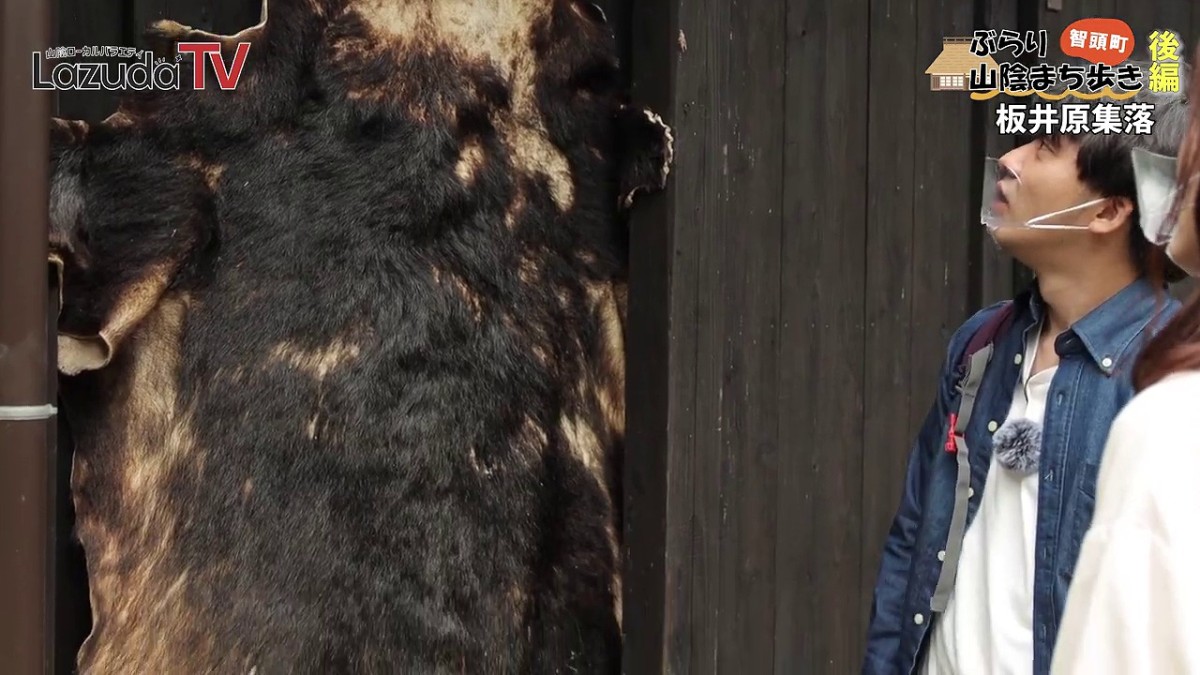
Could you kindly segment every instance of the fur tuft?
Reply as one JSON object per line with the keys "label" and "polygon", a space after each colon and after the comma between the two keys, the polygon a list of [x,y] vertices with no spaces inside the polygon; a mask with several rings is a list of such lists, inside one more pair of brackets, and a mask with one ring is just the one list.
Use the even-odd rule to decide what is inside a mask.
{"label": "fur tuft", "polygon": [[1025,474],[1034,474],[1038,469],[1041,449],[1042,427],[1039,423],[1023,418],[1008,421],[993,435],[993,448],[999,463],[1009,470]]}

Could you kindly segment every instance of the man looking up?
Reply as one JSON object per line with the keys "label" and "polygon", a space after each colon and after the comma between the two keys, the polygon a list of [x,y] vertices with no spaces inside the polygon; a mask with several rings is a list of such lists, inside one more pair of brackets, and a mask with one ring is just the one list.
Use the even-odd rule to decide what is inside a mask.
{"label": "man looking up", "polygon": [[[1112,420],[1133,394],[1129,371],[1144,343],[1179,307],[1164,289],[1165,256],[1142,237],[1131,155],[1133,147],[1175,156],[1187,123],[1187,103],[1182,94],[1155,94],[1144,88],[1128,101],[1154,105],[1152,134],[1043,134],[987,165],[982,219],[997,244],[1036,273],[1035,282],[1015,299],[985,308],[966,321],[952,336],[934,402],[910,452],[902,499],[886,540],[873,600],[863,672],[881,674],[1046,673],[1080,544],[1092,516],[1097,469]],[[1147,76],[1150,64],[1134,62]]]}

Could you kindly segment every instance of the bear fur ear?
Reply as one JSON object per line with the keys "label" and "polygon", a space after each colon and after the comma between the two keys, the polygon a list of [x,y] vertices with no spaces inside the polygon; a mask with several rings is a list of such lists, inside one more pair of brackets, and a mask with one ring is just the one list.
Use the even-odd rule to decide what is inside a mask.
{"label": "bear fur ear", "polygon": [[108,365],[125,339],[158,303],[169,283],[175,265],[169,263],[152,266],[127,284],[118,288],[108,311],[102,318],[98,332],[90,335],[73,335],[61,330],[58,336],[58,370],[65,375],[72,376],[84,371],[98,370]]}
{"label": "bear fur ear", "polygon": [[659,115],[648,109],[629,106],[623,106],[618,114],[618,129],[620,166],[619,170],[620,208],[629,209],[637,192],[652,192],[664,189],[672,163],[674,150],[672,130]]}
{"label": "bear fur ear", "polygon": [[[168,201],[147,206],[147,219],[136,230],[114,226],[121,219],[110,212],[100,223],[90,222],[87,214],[107,207],[90,204],[82,170],[89,128],[85,123],[68,120],[51,121],[51,167],[49,201],[48,263],[56,277],[59,301],[57,322],[58,371],[69,377],[108,366],[137,327],[161,300],[194,244],[215,227],[210,200],[197,192],[195,205]],[[179,192],[178,187],[168,193],[174,196]]]}

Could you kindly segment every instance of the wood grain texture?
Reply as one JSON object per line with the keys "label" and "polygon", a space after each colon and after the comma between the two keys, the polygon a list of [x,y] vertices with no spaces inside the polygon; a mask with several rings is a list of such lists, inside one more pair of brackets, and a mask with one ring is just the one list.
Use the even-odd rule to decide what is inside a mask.
{"label": "wood grain texture", "polygon": [[[864,315],[868,230],[868,60],[869,2],[857,0],[837,3],[788,2],[787,111],[784,208],[782,345],[788,350],[782,366],[777,574],[779,587],[776,615],[776,673],[853,671],[861,660],[861,633],[850,628],[861,624],[862,608],[853,589],[861,582],[861,522],[863,442]],[[846,626],[846,631],[827,632],[828,625]],[[887,227],[903,227],[903,217]]]}
{"label": "wood grain texture", "polygon": [[915,228],[918,222],[914,212],[916,182],[914,167],[918,150],[915,144],[916,126],[923,123],[916,115],[916,100],[929,78],[922,73],[928,64],[917,46],[917,8],[914,2],[872,7],[870,21],[870,81],[868,145],[869,154],[866,221],[864,395],[862,466],[862,512],[861,615],[857,634],[864,637],[884,542],[901,495],[902,481],[914,430],[909,429],[908,387],[913,372],[911,356]]}
{"label": "wood grain texture", "polygon": [[[121,0],[59,0],[57,10],[58,43],[54,46],[81,48],[85,46],[130,46],[125,30],[126,4]],[[58,91],[58,116],[92,122],[101,121],[116,109],[117,93],[101,90],[76,91]],[[87,60],[117,63],[122,59],[92,59]],[[77,56],[75,60],[84,60],[83,56]]]}
{"label": "wood grain texture", "polygon": [[715,76],[718,86],[726,77],[730,100],[714,140],[721,143],[721,176],[716,183],[720,204],[717,294],[722,315],[716,348],[708,357],[720,364],[720,378],[716,389],[700,390],[700,396],[715,397],[717,430],[720,484],[726,488],[721,500],[718,601],[721,611],[717,619],[719,672],[771,672],[775,651],[774,612],[776,604],[776,493],[779,453],[779,378],[784,361],[779,341],[782,215],[780,207],[785,185],[785,107],[784,90],[786,6],[775,0],[745,0],[727,5],[728,39],[718,43],[723,54]]}
{"label": "wood grain texture", "polygon": [[[667,537],[680,532],[674,513],[668,513],[668,493],[673,504],[690,483],[690,475],[679,473],[677,457],[683,445],[673,434],[681,426],[674,421],[671,407],[689,394],[680,390],[669,366],[683,355],[695,354],[672,336],[672,280],[683,272],[690,255],[677,262],[670,249],[679,211],[679,181],[669,183],[666,191],[641,200],[630,221],[630,254],[627,363],[641,365],[626,369],[626,455],[623,465],[624,495],[623,624],[623,673],[663,672],[665,660],[672,657],[664,648],[664,630],[686,610],[687,593],[665,596],[669,589],[690,589],[690,549]],[[670,79],[674,51],[659,36],[670,33],[672,22],[668,2],[629,4],[632,65],[627,74],[637,101],[659,112],[679,134],[675,94],[661,83]],[[677,162],[673,174],[695,170],[693,162]],[[693,332],[685,332],[680,339],[687,341]],[[690,501],[684,500],[681,507],[691,509]],[[686,639],[686,629],[677,632]]]}

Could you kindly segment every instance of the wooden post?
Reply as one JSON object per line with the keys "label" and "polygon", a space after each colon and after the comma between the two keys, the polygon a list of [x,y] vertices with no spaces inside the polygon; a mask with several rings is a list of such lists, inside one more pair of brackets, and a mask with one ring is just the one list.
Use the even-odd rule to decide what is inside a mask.
{"label": "wooden post", "polygon": [[772,672],[776,641],[776,484],[779,422],[781,273],[784,202],[786,7],[786,0],[748,0],[736,3],[692,3],[681,0],[640,0],[633,5],[631,81],[634,99],[655,109],[674,129],[676,159],[666,191],[639,203],[631,227],[625,526],[626,548],[624,669],[628,673]]}
{"label": "wooden post", "polygon": [[0,649],[6,674],[30,675],[54,672],[52,595],[54,422],[49,374],[51,370],[48,327],[48,124],[51,101],[49,92],[32,90],[31,56],[50,45],[50,6],[48,0],[8,0],[0,6],[0,101],[0,159],[6,167],[0,183],[0,608]]}
{"label": "wooden post", "polygon": [[[667,522],[666,506],[667,472],[674,445],[668,437],[669,383],[669,314],[672,261],[671,236],[678,211],[676,193],[679,188],[677,178],[669,181],[665,192],[641,197],[630,221],[630,284],[627,322],[626,389],[626,454],[623,464],[624,525],[623,620],[623,672],[629,674],[663,673],[664,669],[664,606]],[[626,68],[635,101],[658,112],[675,130],[678,148],[675,96],[675,47],[666,37],[676,32],[675,0],[642,0],[632,3],[629,25],[630,61]]]}

